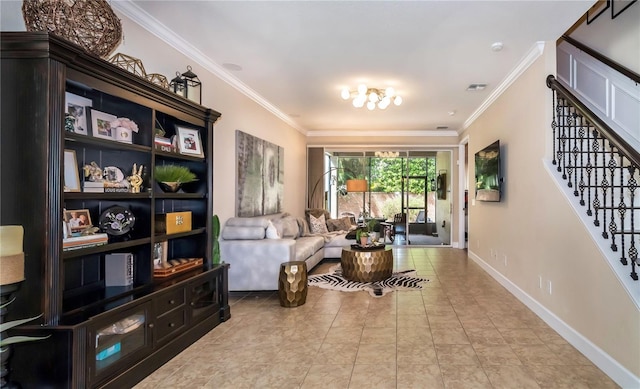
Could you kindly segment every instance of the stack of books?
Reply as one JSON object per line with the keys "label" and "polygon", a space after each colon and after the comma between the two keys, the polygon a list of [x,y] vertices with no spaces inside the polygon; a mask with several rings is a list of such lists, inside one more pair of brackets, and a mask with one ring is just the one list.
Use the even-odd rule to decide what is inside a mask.
{"label": "stack of books", "polygon": [[169,152],[175,152],[176,150],[173,144],[171,139],[169,138],[159,136],[155,136],[154,141],[155,149],[160,151]]}
{"label": "stack of books", "polygon": [[98,193],[103,193],[104,191],[104,182],[85,181],[83,187],[83,192]]}
{"label": "stack of books", "polygon": [[104,245],[108,243],[108,235],[105,233],[96,233],[98,234],[80,236],[63,239],[63,250],[65,251]]}

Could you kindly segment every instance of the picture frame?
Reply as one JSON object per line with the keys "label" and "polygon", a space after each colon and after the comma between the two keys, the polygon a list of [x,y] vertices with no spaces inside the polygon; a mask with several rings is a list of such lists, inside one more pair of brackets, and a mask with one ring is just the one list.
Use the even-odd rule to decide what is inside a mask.
{"label": "picture frame", "polygon": [[91,121],[90,119],[91,127],[91,132],[93,137],[111,140],[114,140],[113,135],[113,131],[110,126],[110,122],[114,121],[118,118],[116,116],[93,109],[90,110]]}
{"label": "picture frame", "polygon": [[180,154],[188,155],[197,157],[204,158],[204,154],[199,130],[192,128],[176,126],[176,130],[178,150]]}
{"label": "picture frame", "polygon": [[158,242],[154,243],[153,258],[153,268],[162,268],[162,264],[167,263],[168,247],[168,241],[164,241],[162,242]]}
{"label": "picture frame", "polygon": [[610,7],[610,0],[598,0],[594,5],[587,10],[587,24],[590,24],[606,10]]}
{"label": "picture frame", "polygon": [[611,2],[611,13],[612,19],[614,19],[618,16],[624,11],[637,1],[638,0],[610,0]]}
{"label": "picture frame", "polygon": [[69,149],[64,149],[63,172],[64,170],[63,179],[63,192],[81,192],[80,180],[78,171],[78,167],[75,150]]}
{"label": "picture frame", "polygon": [[65,96],[65,113],[68,115],[65,118],[65,126],[67,123],[67,117],[71,120],[70,125],[73,133],[83,135],[88,135],[88,129],[87,112],[92,106],[92,100],[66,91]]}
{"label": "picture frame", "polygon": [[78,233],[87,228],[92,226],[91,220],[90,213],[88,209],[69,210],[64,209],[64,220],[67,224],[71,234]]}

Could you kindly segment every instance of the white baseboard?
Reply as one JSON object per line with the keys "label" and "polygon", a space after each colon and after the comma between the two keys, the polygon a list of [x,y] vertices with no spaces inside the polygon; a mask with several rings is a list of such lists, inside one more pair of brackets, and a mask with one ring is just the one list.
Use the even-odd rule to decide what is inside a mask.
{"label": "white baseboard", "polygon": [[640,388],[640,379],[592,342],[567,324],[544,306],[534,299],[503,275],[496,270],[473,252],[469,249],[468,256],[481,267],[498,282],[529,308],[573,346],[578,350],[619,385],[623,388]]}

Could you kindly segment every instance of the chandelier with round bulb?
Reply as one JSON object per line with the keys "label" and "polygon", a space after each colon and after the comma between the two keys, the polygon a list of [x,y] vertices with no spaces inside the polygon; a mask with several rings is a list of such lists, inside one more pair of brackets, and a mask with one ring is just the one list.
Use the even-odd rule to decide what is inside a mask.
{"label": "chandelier with round bulb", "polygon": [[368,87],[364,84],[359,84],[357,91],[352,91],[345,87],[341,92],[341,97],[345,100],[353,99],[352,103],[355,108],[360,108],[366,105],[369,110],[373,110],[377,107],[384,110],[393,102],[394,105],[398,106],[402,104],[402,97],[396,94],[395,90],[391,86],[384,89],[372,88]]}

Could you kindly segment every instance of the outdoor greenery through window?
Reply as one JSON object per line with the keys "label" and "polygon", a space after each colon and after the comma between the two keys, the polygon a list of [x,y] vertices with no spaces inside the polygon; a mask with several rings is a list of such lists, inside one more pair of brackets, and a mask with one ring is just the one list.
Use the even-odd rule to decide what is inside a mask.
{"label": "outdoor greenery through window", "polygon": [[[410,222],[427,222],[436,220],[435,193],[436,187],[436,152],[424,152],[416,156],[411,155],[392,158],[379,158],[369,154],[374,153],[351,153],[361,155],[348,155],[348,153],[336,153],[328,157],[329,166],[337,168],[330,182],[329,208],[337,218],[346,215],[353,216],[358,220],[374,218],[381,220],[387,220],[392,219],[394,215],[405,211]],[[346,193],[346,181],[350,179],[364,179],[368,180],[369,192]]]}

